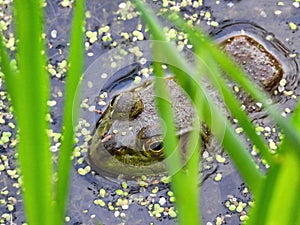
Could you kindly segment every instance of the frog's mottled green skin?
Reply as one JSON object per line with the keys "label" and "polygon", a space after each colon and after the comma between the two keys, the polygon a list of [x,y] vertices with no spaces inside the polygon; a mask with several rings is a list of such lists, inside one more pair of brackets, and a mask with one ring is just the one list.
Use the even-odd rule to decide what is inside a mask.
{"label": "frog's mottled green skin", "polygon": [[[114,177],[122,176],[129,177],[141,175],[152,175],[166,173],[163,150],[161,124],[155,105],[153,83],[151,80],[143,83],[139,86],[114,96],[98,122],[91,143],[88,155],[89,161],[93,169],[100,174],[107,176]],[[165,78],[169,91],[178,135],[182,144],[186,138],[188,133],[192,128],[193,119],[195,116],[195,111],[189,99],[173,78]]]}

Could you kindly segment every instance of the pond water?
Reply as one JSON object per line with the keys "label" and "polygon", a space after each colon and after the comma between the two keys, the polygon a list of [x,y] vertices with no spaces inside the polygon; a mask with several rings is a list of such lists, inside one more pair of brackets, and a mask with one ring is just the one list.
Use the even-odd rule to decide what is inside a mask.
{"label": "pond water", "polygon": [[[103,89],[109,94],[116,87],[106,86],[108,78],[122,79],[116,75],[138,73],[143,78],[152,72],[138,68],[134,61],[141,63],[137,40],[148,39],[150,34],[145,33],[145,26],[138,25],[142,22],[129,2],[103,0],[99,1],[89,0],[87,4],[86,43],[86,74],[95,73],[93,82],[87,82],[88,86],[95,90],[91,93],[85,92],[90,98],[82,102],[81,106],[86,115],[78,127],[78,132],[77,136],[80,141],[74,152],[74,166],[72,170],[69,202],[69,206],[66,218],[66,224],[95,224],[99,223],[107,225],[116,224],[161,224],[166,225],[177,224],[174,201],[167,177],[143,177],[136,181],[115,180],[97,175],[85,160],[87,152],[90,133],[99,117],[96,112],[105,108],[105,102],[98,99],[101,104],[95,105],[95,99]],[[298,70],[300,45],[299,38],[299,30],[293,28],[293,24],[300,26],[299,4],[290,0],[285,0],[280,2],[255,0],[251,1],[241,0],[235,1],[221,0],[219,1],[203,1],[202,5],[196,1],[192,4],[177,4],[154,1],[153,6],[158,10],[172,10],[178,7],[186,19],[193,19],[208,33],[212,33],[219,42],[232,37],[232,33],[239,32],[244,29],[246,34],[257,35],[253,39],[273,55],[283,69],[286,82],[281,82],[276,79],[275,87],[270,90],[279,92],[274,96],[274,102],[278,102],[283,116],[287,116],[293,109],[299,95],[298,80]],[[213,166],[204,171],[206,175],[201,187],[201,203],[203,224],[240,224],[246,213],[252,200],[251,194],[226,154],[222,152],[218,152],[213,158]],[[49,1],[46,8],[47,22],[46,34],[49,59],[47,67],[52,79],[52,100],[56,103],[51,107],[52,127],[52,151],[56,152],[59,145],[59,132],[61,124],[63,95],[65,82],[64,78],[66,70],[65,60],[68,53],[68,38],[72,8],[72,2],[65,1],[59,2]],[[16,167],[14,141],[16,135],[12,135],[9,143],[0,146],[0,164],[6,168],[0,171],[0,217],[4,224],[21,224],[25,222],[18,182],[18,173],[14,171]],[[272,121],[257,109],[259,116],[254,122],[268,141],[270,148],[274,150],[279,141],[278,132]],[[13,118],[9,112],[6,99],[2,100],[4,105],[0,110],[6,121],[1,127],[1,131],[9,131],[15,134],[15,129],[7,122],[13,122]],[[177,33],[179,45],[185,45],[184,33]],[[172,39],[174,31],[166,28],[168,35]],[[254,158],[261,167],[266,168],[258,157]],[[260,28],[251,33],[253,27],[247,24],[254,24]],[[258,155],[249,145],[249,150],[254,156]],[[125,52],[130,52],[131,57],[124,57]],[[231,205],[240,206],[232,211]],[[272,38],[271,42],[263,38]],[[135,75],[129,82],[135,81]],[[122,48],[114,48],[122,44]]]}

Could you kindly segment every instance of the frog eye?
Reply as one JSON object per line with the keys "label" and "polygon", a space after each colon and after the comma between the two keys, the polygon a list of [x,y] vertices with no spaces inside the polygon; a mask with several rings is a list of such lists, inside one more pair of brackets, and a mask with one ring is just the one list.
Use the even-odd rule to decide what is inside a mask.
{"label": "frog eye", "polygon": [[142,146],[142,154],[148,157],[155,158],[161,158],[163,155],[163,149],[164,151],[163,143],[160,137],[156,136],[145,141]]}
{"label": "frog eye", "polygon": [[161,134],[160,127],[156,124],[151,125],[153,126],[148,126],[144,127],[138,132],[137,137],[137,145],[143,155],[150,158],[157,158],[162,159],[163,157],[164,149],[163,142],[163,138]]}
{"label": "frog eye", "polygon": [[161,141],[153,141],[153,142],[149,144],[149,151],[150,151],[152,155],[156,156],[157,155],[161,155],[163,152],[163,142]]}

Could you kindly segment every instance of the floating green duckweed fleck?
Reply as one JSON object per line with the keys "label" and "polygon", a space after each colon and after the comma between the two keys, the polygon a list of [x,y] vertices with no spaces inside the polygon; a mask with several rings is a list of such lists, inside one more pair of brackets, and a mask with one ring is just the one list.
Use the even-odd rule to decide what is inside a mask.
{"label": "floating green duckweed fleck", "polygon": [[47,105],[51,107],[55,106],[57,103],[55,100],[49,100],[48,102],[47,100]]}
{"label": "floating green duckweed fleck", "polygon": [[227,208],[231,211],[235,211],[236,210],[236,206],[233,204],[231,205]]}
{"label": "floating green duckweed fleck", "polygon": [[65,217],[65,222],[68,222],[72,219],[68,216]]}
{"label": "floating green duckweed fleck", "polygon": [[98,32],[94,31],[95,32],[89,31],[88,32],[87,30],[86,35],[88,38],[90,43],[93,43],[97,41],[98,39]]}
{"label": "floating green duckweed fleck", "polygon": [[108,208],[111,212],[112,211],[115,209],[111,202],[109,202],[108,204]]}
{"label": "floating green duckweed fleck", "polygon": [[12,179],[20,177],[19,176],[17,172],[17,170],[13,169],[14,170],[7,170],[7,173]]}
{"label": "floating green duckweed fleck", "polygon": [[273,140],[269,140],[269,146],[271,150],[276,150],[277,149],[277,145],[276,144]]}
{"label": "floating green duckweed fleck", "polygon": [[161,178],[161,182],[165,183],[166,184],[170,183],[171,181],[171,177],[167,176],[169,177],[164,176]]}
{"label": "floating green duckweed fleck", "polygon": [[94,199],[94,204],[97,205],[101,206],[102,207],[106,206],[105,205],[105,202],[104,201],[100,199],[96,199],[95,201]]}
{"label": "floating green duckweed fleck", "polygon": [[5,170],[5,166],[2,164],[0,164],[0,172],[4,171]]}
{"label": "floating green duckweed fleck", "polygon": [[141,81],[141,77],[139,76],[135,76],[134,83],[135,84],[139,84]]}
{"label": "floating green duckweed fleck", "polygon": [[89,166],[84,167],[86,168],[79,168],[77,172],[79,173],[77,174],[84,175],[85,175],[91,171],[91,167]]}
{"label": "floating green duckweed fleck", "polygon": [[99,191],[99,195],[101,198],[105,197],[106,191],[105,189],[101,188]]}
{"label": "floating green duckweed fleck", "polygon": [[224,163],[226,160],[226,158],[221,156],[222,155],[217,154],[216,156],[216,160],[220,163]]}
{"label": "floating green duckweed fleck", "polygon": [[5,132],[7,131],[3,132],[1,137],[0,140],[0,144],[2,145],[9,142],[11,135],[12,135],[11,132]]}
{"label": "floating green duckweed fleck", "polygon": [[288,24],[291,30],[296,31],[298,29],[297,25],[293,22],[289,22]]}
{"label": "floating green duckweed fleck", "polygon": [[134,32],[133,30],[133,34],[132,32],[133,36],[134,36],[139,40],[144,40],[144,34],[141,32],[137,30],[135,30]]}
{"label": "floating green duckweed fleck", "polygon": [[120,196],[123,195],[123,191],[120,189],[118,189],[114,192],[116,192],[116,194]]}
{"label": "floating green duckweed fleck", "polygon": [[241,127],[239,127],[235,129],[235,131],[238,135],[239,134],[243,132],[243,128]]}
{"label": "floating green duckweed fleck", "polygon": [[7,207],[8,211],[10,211],[10,212],[14,210],[14,206],[10,204],[8,204]]}
{"label": "floating green duckweed fleck", "polygon": [[218,225],[219,225],[223,224],[224,218],[219,216],[216,218],[215,224]]}
{"label": "floating green duckweed fleck", "polygon": [[240,217],[240,221],[246,221],[248,218],[248,216],[246,215],[241,215]]}
{"label": "floating green duckweed fleck", "polygon": [[239,202],[237,208],[236,206],[236,211],[240,213],[241,212],[244,210],[244,204],[241,202]]}
{"label": "floating green duckweed fleck", "polygon": [[173,207],[171,207],[168,212],[168,213],[171,218],[175,218],[177,215]]}
{"label": "floating green duckweed fleck", "polygon": [[64,7],[71,7],[73,3],[73,1],[71,0],[62,0],[60,3],[61,6]]}
{"label": "floating green duckweed fleck", "polygon": [[123,32],[120,34],[121,36],[122,37],[126,40],[128,40],[130,36],[129,35],[127,32]]}
{"label": "floating green duckweed fleck", "polygon": [[148,185],[148,183],[144,181],[140,181],[138,182],[139,186],[143,187],[147,187]]}
{"label": "floating green duckweed fleck", "polygon": [[157,187],[153,188],[151,192],[154,194],[156,194],[158,192],[159,188],[156,186]]}
{"label": "floating green duckweed fleck", "polygon": [[171,197],[175,194],[171,191],[168,191],[167,194],[167,195]]}
{"label": "floating green duckweed fleck", "polygon": [[215,21],[211,21],[210,24],[212,27],[218,27],[219,25],[219,23]]}
{"label": "floating green duckweed fleck", "polygon": [[222,174],[221,173],[217,173],[215,177],[214,178],[215,181],[218,182],[222,179]]}
{"label": "floating green duckweed fleck", "polygon": [[169,200],[171,202],[175,202],[176,200],[174,196],[171,196]]}
{"label": "floating green duckweed fleck", "polygon": [[127,189],[128,187],[128,185],[124,180],[121,184],[121,185],[123,189]]}

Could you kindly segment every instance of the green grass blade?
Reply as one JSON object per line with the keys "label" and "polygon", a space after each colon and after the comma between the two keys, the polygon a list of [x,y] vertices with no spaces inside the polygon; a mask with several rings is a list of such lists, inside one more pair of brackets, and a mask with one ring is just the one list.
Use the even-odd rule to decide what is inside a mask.
{"label": "green grass blade", "polygon": [[40,1],[28,0],[25,5],[22,0],[15,0],[15,6],[16,24],[18,41],[17,46],[17,63],[19,68],[18,81],[18,91],[14,93],[16,88],[11,88],[11,84],[7,84],[12,97],[18,98],[13,101],[17,116],[16,120],[20,131],[20,141],[18,146],[20,166],[24,182],[23,188],[25,190],[23,194],[26,216],[29,224],[33,225],[44,224],[53,224],[51,220],[52,210],[52,193],[51,178],[52,170],[51,153],[49,150],[49,139],[46,133],[48,126],[46,122],[46,114],[48,110],[47,102],[49,94],[49,83],[48,76],[45,70],[45,58],[42,54],[44,44],[42,40],[42,22],[43,15]]}
{"label": "green grass blade", "polygon": [[[204,69],[204,72],[213,84],[219,91],[224,100],[226,105],[229,109],[234,118],[236,118],[241,126],[249,137],[253,144],[255,144],[260,151],[264,159],[270,164],[272,163],[273,159],[263,138],[257,134],[254,126],[244,111],[240,108],[240,104],[234,95],[226,84],[224,78],[222,78],[220,69],[215,60],[215,55],[211,55],[211,51],[207,50],[203,52],[203,46],[212,46],[212,44],[208,37],[202,32],[198,29],[193,29],[180,17],[176,14],[171,14],[168,18],[175,24],[187,33],[190,38],[191,44],[194,46],[196,55],[199,57],[196,61],[196,64],[205,64],[202,67],[202,73]],[[203,60],[200,59],[205,59],[205,63]]]}
{"label": "green grass blade", "polygon": [[[291,138],[287,135],[283,138],[283,141],[279,148],[276,162],[277,163],[272,165],[268,172],[267,177],[260,190],[255,196],[256,202],[254,207],[250,213],[250,218],[246,224],[249,225],[269,225],[273,224],[288,225],[300,224],[300,211],[298,206],[300,201],[300,159],[296,153],[298,146],[293,143]],[[295,109],[290,122],[295,126],[295,130],[300,136],[300,104],[298,104]]]}
{"label": "green grass blade", "polygon": [[[174,72],[179,84],[181,85],[190,96],[194,103],[202,96],[202,102],[201,106],[203,110],[203,118],[206,123],[210,128],[212,132],[223,146],[226,150],[238,169],[244,179],[249,186],[252,191],[255,191],[262,181],[264,177],[257,167],[248,151],[244,145],[244,144],[236,134],[232,126],[221,112],[219,108],[217,108],[213,101],[210,97],[204,94],[209,92],[204,88],[199,87],[199,85],[195,80],[191,79],[186,79],[189,77],[177,76],[178,72]],[[202,118],[200,114],[198,118]]]}
{"label": "green grass blade", "polygon": [[[267,111],[274,120],[294,142],[300,145],[300,137],[297,133],[295,129],[295,125],[291,123],[288,119],[282,117],[278,112],[277,107],[269,103],[269,96],[258,88],[256,84],[251,81],[248,77],[244,75],[243,71],[222,51],[216,47],[214,43],[206,37],[199,27],[193,27],[193,32],[189,32],[191,35],[194,31],[194,37],[198,32],[198,37],[196,41],[201,42],[201,48],[206,50],[214,59],[221,67],[231,79],[235,81],[255,99],[259,102],[261,102]],[[181,18],[176,14],[169,15],[171,20],[187,32],[192,28],[187,26],[186,26]],[[297,151],[300,158],[300,151],[299,149],[295,151]]]}
{"label": "green grass blade", "polygon": [[[214,58],[216,62],[220,65],[230,78],[237,82],[245,90],[256,100],[262,103],[266,110],[273,119],[283,130],[285,134],[289,136],[292,141],[300,147],[300,137],[295,129],[295,125],[291,123],[288,119],[282,117],[278,111],[275,105],[269,103],[269,99],[270,99],[268,95],[260,90],[255,83],[251,81],[248,77],[244,76],[242,71],[229,59],[227,55],[217,48],[215,47],[213,43],[209,41],[208,43],[202,42],[204,48],[206,48]],[[294,149],[297,153],[300,159],[300,149]],[[195,28],[195,29],[199,31],[199,28]]]}
{"label": "green grass blade", "polygon": [[[296,147],[293,145],[288,146],[286,143],[281,147],[286,151],[290,151],[286,154],[284,162],[281,162],[280,158],[276,157],[276,159],[272,160],[271,156],[269,156],[271,164],[271,168],[266,179],[261,186],[262,189],[255,195],[258,201],[255,207],[255,212],[250,220],[252,224],[297,224],[296,219],[300,217],[300,213],[297,206],[299,199],[298,195],[299,191],[299,162],[300,158],[294,153],[298,150],[290,150]],[[185,30],[190,36],[192,41],[196,40],[201,47],[203,42],[203,34],[200,34],[197,39],[195,36],[195,31],[191,32],[191,30],[184,22],[180,23],[187,28]],[[296,113],[294,113],[292,122],[296,126],[300,127],[299,118],[299,111],[296,110]],[[213,63],[208,66],[211,70],[218,68]],[[210,51],[201,51],[200,48],[198,52],[210,54]],[[223,93],[226,101],[226,89],[223,89]],[[234,101],[230,101],[226,103],[228,107]],[[245,124],[244,128],[249,130],[249,125]],[[193,46],[197,46],[197,43],[192,42]],[[224,82],[219,82],[222,89],[222,87]],[[252,139],[253,143],[257,144],[256,140]],[[288,194],[285,194],[286,190],[290,190]],[[178,23],[178,20],[172,22]],[[240,121],[244,121],[237,117]],[[297,113],[298,111],[298,115],[294,115]]]}
{"label": "green grass blade", "polygon": [[[207,71],[208,76],[216,89],[220,94],[223,98],[226,105],[230,111],[233,118],[238,120],[239,124],[252,142],[255,146],[259,149],[262,156],[268,163],[268,164],[272,164],[273,160],[274,160],[263,138],[257,134],[255,127],[248,116],[247,116],[246,112],[241,109],[241,103],[237,99],[229,88],[226,84],[225,78],[222,78],[220,69],[210,55],[200,56],[200,48],[198,56],[205,59],[206,64],[205,67]],[[201,40],[199,44],[195,43],[195,48],[200,47],[201,45]],[[190,39],[195,40],[194,37]],[[205,51],[201,51],[202,53]]]}
{"label": "green grass blade", "polygon": [[275,225],[273,224],[287,225],[296,224],[295,221],[300,212],[298,205],[300,199],[299,195],[300,177],[300,165],[295,152],[290,149],[296,147],[293,144],[286,142],[281,147],[284,152],[277,157],[279,157],[278,164],[272,166],[268,171],[267,178],[261,188],[259,193],[255,197],[256,200],[255,205],[250,214],[250,218],[247,222],[248,225]]}
{"label": "green grass blade", "polygon": [[217,134],[219,129],[224,130],[223,137],[217,137],[220,142],[222,142],[223,147],[224,147],[240,173],[243,178],[252,191],[255,192],[260,185],[264,178],[264,175],[259,171],[258,167],[254,162],[251,156],[248,152],[242,141],[237,137],[235,132],[233,129],[231,124],[229,124],[225,117],[213,106],[211,106],[212,116],[212,120],[216,123],[225,126],[219,128],[215,126],[211,127],[212,133]]}
{"label": "green grass blade", "polygon": [[[227,120],[214,105],[208,103],[213,102],[208,96],[204,103],[206,113],[204,118],[208,124],[213,120],[215,124],[220,124],[219,128],[215,126],[213,132],[218,134],[220,130],[225,132],[224,135],[218,137],[221,142],[223,141],[223,146],[227,149],[230,156],[233,160],[246,182],[252,190],[255,190],[259,185],[263,178],[262,172],[261,174],[252,159],[251,156],[243,144],[235,134],[231,125],[226,122]],[[199,84],[196,82],[195,73],[192,67],[184,58],[180,56],[176,48],[166,42],[162,42],[161,47],[157,46],[156,49],[164,49],[164,51],[160,51],[156,53],[155,58],[159,60],[159,56],[163,59],[167,58],[171,65],[175,65],[182,70],[189,74],[191,79],[187,83],[185,78],[181,76],[177,76],[179,73],[174,73],[178,82],[193,99],[196,94],[195,90],[199,89]],[[166,39],[161,32],[162,29],[154,14],[148,7],[139,1],[136,1],[137,7],[141,12],[143,17],[152,33],[154,39],[163,41]],[[214,118],[212,120],[206,117],[213,114]],[[205,96],[201,88],[200,96]],[[155,42],[155,45],[160,45],[160,43]]]}
{"label": "green grass blade", "polygon": [[56,189],[56,195],[55,197],[57,214],[56,217],[56,224],[62,224],[64,216],[66,203],[68,195],[68,188],[69,176],[71,165],[71,154],[73,149],[74,143],[74,138],[73,121],[77,121],[77,112],[73,112],[73,107],[79,110],[79,105],[76,99],[74,100],[75,93],[79,83],[82,74],[84,62],[84,39],[83,35],[84,19],[84,0],[77,0],[74,9],[74,16],[73,20],[72,27],[69,61],[70,65],[67,75],[66,82],[65,101],[63,119],[63,136],[59,154],[58,171],[58,179]]}
{"label": "green grass blade", "polygon": [[[295,108],[291,119],[291,123],[295,126],[295,129],[298,133],[300,136],[300,102],[298,102]],[[289,138],[289,136],[286,136],[286,138]],[[300,158],[299,159],[300,161]]]}
{"label": "green grass blade", "polygon": [[[9,93],[11,97],[11,101],[13,101],[12,105],[16,106],[20,105],[17,102],[18,98],[16,97],[20,94],[17,93],[18,89],[14,89],[14,86],[20,86],[16,83],[18,82],[17,76],[17,72],[12,68],[11,69],[10,60],[11,60],[8,54],[7,50],[4,45],[3,38],[2,33],[0,36],[0,63],[2,71],[4,75],[5,83],[7,90],[12,90],[14,91],[10,92]],[[21,110],[16,110],[19,111]]]}
{"label": "green grass blade", "polygon": [[[155,93],[158,110],[162,120],[166,125],[164,133],[165,133],[164,146],[167,160],[166,161],[170,174],[174,174],[171,178],[172,182],[172,186],[176,199],[176,206],[180,213],[178,214],[180,224],[186,224],[197,225],[201,224],[200,218],[199,197],[198,183],[199,157],[199,152],[200,148],[199,141],[199,131],[193,133],[188,137],[189,141],[188,150],[193,149],[197,149],[190,154],[192,154],[186,165],[183,165],[181,161],[181,155],[183,154],[176,136],[176,132],[174,124],[174,119],[172,115],[173,113],[169,99],[169,94],[163,78],[164,74],[160,63],[154,63],[154,72],[156,76],[155,81]],[[171,155],[173,155],[171,161],[167,159]],[[186,198],[186,193],[189,193],[189,198]]]}

